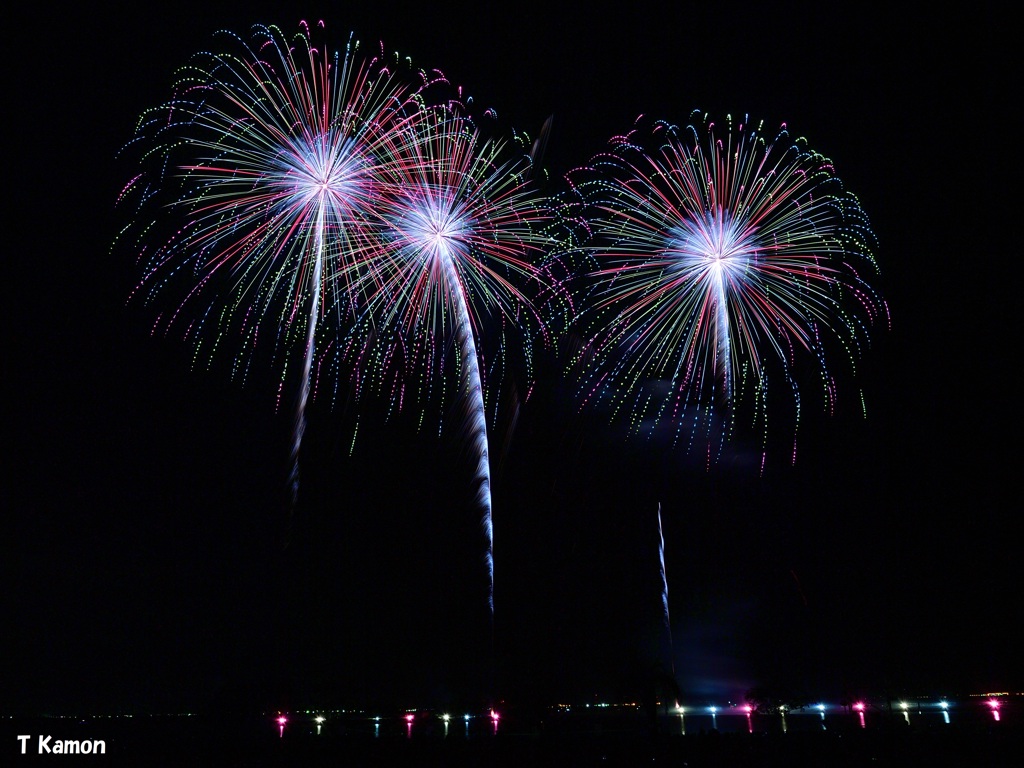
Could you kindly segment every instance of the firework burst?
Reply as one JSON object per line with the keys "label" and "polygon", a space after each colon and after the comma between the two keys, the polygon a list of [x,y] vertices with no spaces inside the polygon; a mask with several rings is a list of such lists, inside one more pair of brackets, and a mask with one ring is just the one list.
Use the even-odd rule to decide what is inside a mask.
{"label": "firework burst", "polygon": [[123,203],[136,206],[136,219],[121,235],[131,242],[144,273],[132,296],[148,304],[170,294],[171,306],[160,313],[153,329],[167,333],[176,329],[195,345],[195,361],[209,364],[220,347],[231,345],[234,375],[245,381],[262,336],[271,336],[274,361],[281,374],[278,399],[285,393],[285,382],[298,371],[290,483],[293,508],[298,492],[298,463],[319,335],[336,333],[361,306],[361,265],[381,249],[385,227],[376,205],[405,126],[420,114],[420,93],[440,76],[417,72],[395,58],[365,50],[351,37],[343,53],[334,52],[313,39],[323,31],[303,24],[299,32],[288,38],[276,27],[256,26],[249,41],[227,31],[223,52],[199,54],[179,73],[171,100],[144,114],[126,151],[140,156],[142,170],[122,192]]}
{"label": "firework burst", "polygon": [[[829,160],[788,135],[785,127],[771,140],[747,122],[721,128],[698,118],[683,130],[659,121],[612,140],[608,151],[567,176],[576,197],[573,209],[585,234],[575,252],[587,261],[584,281],[586,343],[575,357],[583,401],[610,405],[617,416],[627,415],[632,429],[641,431],[663,422],[672,426],[676,442],[686,435],[708,434],[707,456],[715,457],[734,428],[737,405],[750,400],[754,420],[765,434],[768,379],[779,376],[792,394],[799,423],[800,393],[795,372],[799,360],[809,359],[821,380],[827,409],[834,408],[836,393],[825,350],[837,346],[852,365],[862,351],[870,324],[888,320],[887,307],[868,281],[878,272],[870,249],[875,239],[857,199],[845,191]],[[725,425],[712,436],[711,422],[721,412]]]}
{"label": "firework burst", "polygon": [[[529,370],[534,343],[547,343],[547,330],[537,307],[553,294],[552,281],[542,265],[547,247],[545,202],[532,183],[533,163],[516,138],[488,139],[456,103],[426,110],[422,119],[408,125],[403,147],[405,162],[391,166],[397,174],[382,205],[388,223],[387,244],[368,265],[367,327],[362,343],[343,350],[344,366],[357,372],[358,387],[384,393],[396,409],[413,400],[422,409],[429,398],[450,399],[448,365],[458,369],[457,399],[465,413],[464,431],[474,451],[476,495],[488,544],[486,562],[490,583],[488,602],[493,614],[493,539],[488,412],[488,379],[502,378],[515,349]],[[493,356],[490,367],[484,364],[485,350]]]}

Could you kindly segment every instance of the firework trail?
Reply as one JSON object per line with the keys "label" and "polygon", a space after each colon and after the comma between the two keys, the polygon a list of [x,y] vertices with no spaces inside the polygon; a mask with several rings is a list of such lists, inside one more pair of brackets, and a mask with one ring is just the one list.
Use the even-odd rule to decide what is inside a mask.
{"label": "firework trail", "polygon": [[[421,401],[431,394],[437,380],[443,380],[451,346],[459,372],[459,400],[466,410],[465,432],[475,455],[476,502],[482,511],[482,526],[487,540],[488,606],[494,612],[494,568],[491,484],[486,395],[487,368],[483,365],[482,346],[490,342],[496,365],[504,365],[513,348],[520,348],[529,367],[534,340],[546,341],[548,332],[537,308],[551,289],[542,264],[547,243],[543,229],[549,219],[543,199],[531,184],[532,163],[529,154],[504,139],[486,139],[479,128],[459,108],[449,105],[425,111],[424,118],[407,127],[406,162],[393,168],[398,172],[392,195],[382,202],[389,225],[390,244],[369,266],[374,292],[367,303],[368,317],[393,334],[383,339],[387,365],[367,365],[369,384],[385,392],[401,406],[410,382],[422,382]],[[371,356],[366,345],[356,352],[361,359]]]}
{"label": "firework trail", "polygon": [[661,598],[663,613],[663,620],[667,634],[669,666],[673,682],[675,679],[674,656],[673,650],[674,646],[669,609],[667,574],[665,562],[665,546],[662,523],[661,506],[659,501],[657,511],[658,532],[659,540],[659,563],[662,588]]}
{"label": "firework trail", "polygon": [[659,540],[659,556],[660,574],[662,585],[662,602],[664,621],[666,628],[669,633],[669,641],[671,647],[671,630],[669,610],[667,576],[666,572],[664,540],[662,524],[661,505],[659,501],[657,511],[658,530]]}
{"label": "firework trail", "polygon": [[845,191],[829,159],[806,148],[804,139],[791,140],[785,128],[768,141],[757,125],[728,123],[723,131],[699,118],[682,130],[665,123],[639,121],[633,133],[612,139],[609,150],[566,176],[573,191],[566,206],[583,225],[576,245],[565,252],[585,261],[583,285],[586,345],[575,359],[583,402],[609,404],[615,417],[627,413],[632,431],[651,430],[664,422],[674,430],[674,444],[690,429],[690,449],[699,426],[709,428],[720,410],[726,421],[715,446],[706,446],[711,461],[733,430],[737,405],[750,400],[752,421],[767,441],[766,407],[769,378],[778,374],[792,393],[795,410],[793,453],[802,400],[794,371],[801,351],[811,359],[823,386],[826,409],[835,408],[834,379],[826,363],[826,347],[838,347],[852,365],[867,340],[867,326],[888,319],[888,307],[867,281],[878,272],[870,250],[875,238],[857,199]]}
{"label": "firework trail", "polygon": [[364,50],[350,37],[343,54],[328,51],[304,22],[299,32],[288,38],[276,27],[256,26],[249,41],[229,31],[224,52],[198,54],[179,72],[172,99],[141,117],[135,137],[125,148],[141,155],[142,172],[131,180],[121,197],[137,206],[137,218],[120,236],[131,238],[144,274],[132,295],[149,304],[168,292],[180,302],[159,314],[154,330],[178,328],[196,346],[195,359],[210,362],[222,343],[238,343],[231,375],[246,380],[262,334],[272,337],[275,363],[281,373],[280,400],[297,350],[302,379],[296,401],[289,484],[293,511],[297,500],[299,456],[313,379],[318,335],[338,330],[361,306],[361,264],[382,247],[384,226],[376,206],[402,128],[419,114],[420,94],[441,76],[428,76]]}

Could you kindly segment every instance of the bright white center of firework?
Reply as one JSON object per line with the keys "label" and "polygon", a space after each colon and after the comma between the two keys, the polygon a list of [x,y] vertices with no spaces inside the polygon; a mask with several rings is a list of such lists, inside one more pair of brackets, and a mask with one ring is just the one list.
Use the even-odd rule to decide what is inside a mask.
{"label": "bright white center of firework", "polygon": [[283,158],[284,176],[291,189],[292,197],[305,202],[316,200],[330,200],[332,205],[344,205],[346,200],[356,195],[364,164],[353,150],[354,144],[353,140],[339,141],[330,133],[315,138],[296,142]]}
{"label": "bright white center of firework", "polygon": [[423,207],[409,211],[405,225],[402,230],[408,243],[428,257],[449,253],[458,243],[466,227],[461,218],[447,211],[431,207]]}
{"label": "bright white center of firework", "polygon": [[669,245],[668,252],[675,260],[679,269],[700,274],[717,282],[741,278],[756,252],[755,244],[749,234],[743,231],[739,223],[727,214],[710,214],[703,220],[689,221],[675,231]]}

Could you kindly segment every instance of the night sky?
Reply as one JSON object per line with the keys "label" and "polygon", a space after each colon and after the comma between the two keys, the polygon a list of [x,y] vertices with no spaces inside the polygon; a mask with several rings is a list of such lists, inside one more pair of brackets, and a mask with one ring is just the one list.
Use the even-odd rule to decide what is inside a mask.
{"label": "night sky", "polygon": [[[1014,273],[1002,269],[1017,254],[1013,166],[1018,164],[1010,21],[991,10],[877,17],[856,4],[649,4],[574,12],[549,2],[447,11],[443,6],[346,3],[199,3],[143,3],[102,16],[82,7],[9,22],[5,245],[9,295],[4,303],[6,403],[0,709],[7,711],[181,711],[217,707],[425,705],[498,699],[545,702],[637,697],[670,664],[686,698],[736,697],[755,684],[782,683],[828,698],[851,694],[954,694],[1022,689],[1019,546],[1019,418]],[[292,31],[302,19],[322,19],[339,45],[352,32],[442,71],[509,126],[533,135],[554,116],[544,165],[556,181],[631,127],[639,113],[685,123],[693,109],[782,123],[830,159],[871,218],[892,329],[877,328],[856,376],[840,375],[838,414],[804,413],[795,465],[782,445],[760,474],[758,452],[738,440],[712,468],[659,440],[626,439],[598,413],[579,411],[556,359],[541,357],[537,381],[513,428],[493,438],[496,614],[491,631],[479,515],[471,496],[472,463],[454,419],[418,432],[410,413],[391,419],[347,396],[314,401],[303,451],[303,487],[294,517],[286,505],[291,413],[275,411],[276,373],[260,370],[243,386],[220,369],[192,370],[188,344],[148,334],[152,316],[125,301],[138,276],[132,253],[110,249],[125,216],[113,204],[131,169],[115,157],[142,111],[168,98],[175,70],[224,28],[244,33],[257,21]],[[664,525],[673,650],[660,630],[657,511]]]}

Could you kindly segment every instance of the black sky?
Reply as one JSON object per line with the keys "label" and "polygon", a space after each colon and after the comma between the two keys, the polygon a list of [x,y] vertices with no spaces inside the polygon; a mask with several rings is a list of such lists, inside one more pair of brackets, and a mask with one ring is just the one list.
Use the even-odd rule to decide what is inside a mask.
{"label": "black sky", "polygon": [[[1021,690],[1020,581],[1015,568],[1019,435],[1014,255],[1015,88],[1007,20],[995,12],[874,15],[859,4],[634,4],[624,9],[571,11],[551,3],[451,10],[443,5],[209,3],[149,3],[101,16],[83,8],[9,21],[15,52],[8,72],[6,261],[14,270],[5,304],[7,401],[1,709],[181,709],[253,701],[269,706],[396,701],[408,705],[492,696],[551,699],[634,694],[658,653],[657,505],[662,506],[676,676],[688,696],[728,696],[778,676],[819,693]],[[274,412],[275,376],[255,377],[244,388],[216,372],[191,371],[187,346],[149,335],[145,314],[124,304],[137,273],[130,254],[110,250],[121,220],[113,202],[128,170],[114,158],[141,111],[166,99],[176,69],[223,27],[244,33],[254,21],[293,29],[301,19],[322,19],[339,43],[351,31],[444,72],[511,126],[534,135],[554,115],[545,164],[555,178],[587,160],[642,113],[681,123],[695,109],[782,122],[829,158],[871,218],[893,329],[879,330],[855,381],[840,382],[842,396],[864,388],[869,416],[805,414],[796,465],[777,457],[762,478],[754,465],[731,459],[707,471],[654,443],[627,442],[573,408],[553,367],[546,366],[495,466],[496,619],[489,628],[479,526],[468,490],[471,468],[456,430],[416,433],[406,421],[362,416],[355,450],[349,454],[354,405],[315,402],[305,448],[303,502],[290,524],[285,506],[290,418]]]}

